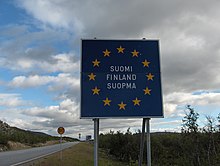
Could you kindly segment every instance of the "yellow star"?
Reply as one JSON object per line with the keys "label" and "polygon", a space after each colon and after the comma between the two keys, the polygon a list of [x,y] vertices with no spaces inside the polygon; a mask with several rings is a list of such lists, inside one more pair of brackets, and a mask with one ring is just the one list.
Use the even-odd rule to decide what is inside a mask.
{"label": "yellow star", "polygon": [[97,94],[98,96],[99,94],[100,88],[99,90],[96,86],[93,90],[92,88],[93,94],[93,95]]}
{"label": "yellow star", "polygon": [[154,75],[153,75],[150,73],[146,75],[148,79],[148,80],[152,80],[153,82],[153,79]]}
{"label": "yellow star", "polygon": [[96,59],[95,61],[92,61],[93,65],[93,67],[98,66],[99,68],[99,63],[101,62]]}
{"label": "yellow star", "polygon": [[124,53],[124,49],[126,48],[122,48],[122,47],[121,45],[118,49],[117,47],[118,53]]}
{"label": "yellow star", "polygon": [[145,96],[146,94],[151,95],[150,91],[151,93],[151,88],[150,90],[147,86],[145,89],[143,89]]}
{"label": "yellow star", "polygon": [[94,80],[95,81],[96,74],[95,76],[92,72],[89,76],[88,74],[89,80]]}
{"label": "yellow star", "polygon": [[136,57],[134,56],[138,57],[139,51],[138,53],[135,49],[132,53],[131,51],[132,55],[132,57]]}
{"label": "yellow star", "polygon": [[143,67],[149,67],[150,62],[149,62],[145,59],[146,60],[141,63],[145,66]]}
{"label": "yellow star", "polygon": [[104,57],[108,56],[109,57],[111,52],[106,49],[107,50],[103,51],[104,55]]}
{"label": "yellow star", "polygon": [[108,105],[109,107],[110,105],[111,99],[110,101],[107,97],[104,101],[103,99],[104,105],[104,106]]}
{"label": "yellow star", "polygon": [[138,100],[136,96],[136,99],[131,101],[135,102],[134,103],[134,107],[136,105],[140,106],[140,104],[141,100]]}
{"label": "yellow star", "polygon": [[119,109],[119,110],[124,109],[125,111],[125,106],[128,104],[124,104],[122,101],[119,105],[118,103]]}

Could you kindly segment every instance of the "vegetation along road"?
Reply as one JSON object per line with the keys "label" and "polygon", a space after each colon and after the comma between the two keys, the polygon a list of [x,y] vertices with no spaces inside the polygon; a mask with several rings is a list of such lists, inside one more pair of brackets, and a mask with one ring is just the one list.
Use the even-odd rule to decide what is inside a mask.
{"label": "vegetation along road", "polygon": [[[60,144],[55,144],[57,145],[54,145],[42,147],[28,149],[15,151],[1,152],[0,153],[0,164],[1,166],[5,166],[12,165],[12,166],[19,165],[23,163],[25,163],[32,160],[37,159],[50,154],[60,151]],[[63,148],[61,149],[65,149],[77,144],[79,143],[77,142],[69,142],[67,143],[63,143],[61,147]]]}

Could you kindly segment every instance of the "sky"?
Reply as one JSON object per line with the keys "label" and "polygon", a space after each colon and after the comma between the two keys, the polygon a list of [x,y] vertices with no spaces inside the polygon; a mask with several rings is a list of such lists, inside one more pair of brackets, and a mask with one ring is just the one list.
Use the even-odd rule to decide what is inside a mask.
{"label": "sky", "polygon": [[[56,129],[62,125],[66,130],[65,136],[77,137],[80,132],[83,137],[93,134],[93,119],[80,119],[80,50],[82,38],[113,39],[155,39],[160,41],[161,76],[162,78],[164,118],[151,119],[151,131],[155,132],[162,131],[169,131],[180,132],[182,120],[186,112],[186,105],[190,105],[200,114],[199,123],[202,128],[206,123],[205,116],[217,117],[220,112],[220,71],[220,1],[213,0],[209,1],[205,0],[186,1],[178,0],[154,1],[148,0],[102,0],[86,0],[82,1],[76,0],[0,0],[0,119],[9,124],[23,129],[43,132],[53,135],[57,135]],[[142,119],[100,119],[100,132],[106,133],[111,130],[118,131],[125,131],[130,127],[133,133],[141,129]]]}

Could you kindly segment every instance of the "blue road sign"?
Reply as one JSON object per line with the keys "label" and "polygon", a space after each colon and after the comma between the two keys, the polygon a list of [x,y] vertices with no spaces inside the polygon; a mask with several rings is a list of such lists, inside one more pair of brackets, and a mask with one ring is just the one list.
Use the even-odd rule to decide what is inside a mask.
{"label": "blue road sign", "polygon": [[81,118],[104,118],[137,117],[141,118],[146,117],[163,117],[162,99],[159,54],[159,42],[156,40],[82,40],[82,49],[81,72]]}

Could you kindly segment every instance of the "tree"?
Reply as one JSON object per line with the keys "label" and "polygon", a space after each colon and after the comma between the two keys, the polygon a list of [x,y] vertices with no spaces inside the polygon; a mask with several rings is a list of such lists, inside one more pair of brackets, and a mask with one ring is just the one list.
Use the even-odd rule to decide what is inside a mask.
{"label": "tree", "polygon": [[209,165],[211,165],[211,156],[214,155],[216,156],[216,148],[215,143],[214,132],[216,131],[215,118],[211,117],[213,116],[208,116],[207,114],[206,118],[207,122],[203,130],[205,133],[205,135],[206,133],[208,137],[207,141],[208,139],[207,147],[208,145],[207,149],[207,153],[208,161]]}
{"label": "tree", "polygon": [[218,122],[217,128],[218,126],[218,130],[220,133],[220,113],[219,113],[217,118]]}
{"label": "tree", "polygon": [[182,119],[183,125],[182,132],[195,133],[199,132],[198,131],[198,125],[197,121],[199,117],[199,114],[196,112],[194,110],[190,105],[187,105],[186,107],[188,111],[189,109],[189,113],[186,113],[186,114],[183,119],[183,121]]}
{"label": "tree", "polygon": [[206,117],[205,115],[207,122],[204,128],[204,131],[208,133],[214,133],[216,131],[216,127],[215,122],[216,122],[215,118],[214,118],[211,116],[207,115]]}
{"label": "tree", "polygon": [[185,133],[189,133],[186,136],[188,137],[184,139],[188,139],[192,141],[191,144],[192,146],[186,148],[190,148],[189,151],[190,154],[191,152],[191,156],[193,163],[193,165],[197,165],[200,166],[201,164],[200,160],[200,156],[199,145],[200,145],[198,136],[198,132],[199,130],[197,121],[199,117],[199,114],[189,105],[187,105],[186,108],[189,112],[187,113],[186,111],[186,114],[182,120],[183,124],[182,132]]}

